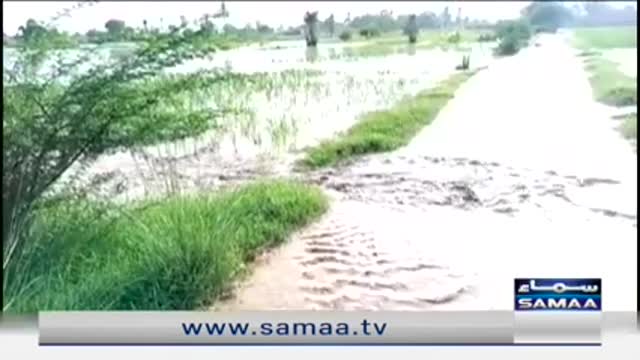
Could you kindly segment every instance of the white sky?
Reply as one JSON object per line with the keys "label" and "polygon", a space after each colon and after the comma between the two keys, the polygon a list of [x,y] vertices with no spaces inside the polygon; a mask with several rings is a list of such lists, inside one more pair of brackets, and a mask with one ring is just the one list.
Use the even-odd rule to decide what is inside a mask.
{"label": "white sky", "polygon": [[[485,18],[491,20],[516,17],[527,2],[488,2],[480,1],[458,2],[452,1],[444,2],[406,2],[398,1],[376,2],[320,1],[288,1],[258,2],[244,1],[240,2],[228,1],[226,7],[230,14],[228,22],[237,26],[243,26],[248,23],[254,23],[258,20],[262,23],[274,26],[282,25],[287,26],[300,24],[305,11],[318,10],[320,19],[328,17],[332,13],[341,22],[350,11],[352,17],[367,13],[377,13],[385,9],[392,10],[396,14],[420,13],[427,10],[439,12],[447,5],[455,17],[457,6],[462,8],[463,16],[474,18]],[[179,23],[180,14],[191,20],[196,19],[207,13],[215,13],[220,7],[220,1],[201,1],[197,2],[183,1],[142,2],[132,1],[98,2],[90,7],[74,11],[72,17],[59,19],[55,24],[61,29],[72,32],[85,32],[93,28],[103,30],[105,22],[112,18],[120,19],[132,26],[141,26],[144,18],[151,25],[159,26],[161,17],[165,26]],[[74,2],[28,1],[3,1],[3,31],[10,35],[15,34],[19,26],[25,24],[27,19],[32,18],[45,23],[59,11],[74,5]]]}
{"label": "white sky", "polygon": [[[392,10],[396,14],[420,13],[427,10],[440,13],[445,6],[449,6],[454,17],[458,7],[462,8],[463,15],[472,18],[493,20],[517,17],[521,9],[530,2],[447,1],[435,2],[428,1],[416,2],[393,1],[377,2],[319,1],[264,1],[258,2],[244,1],[240,2],[228,1],[226,6],[230,14],[227,22],[240,27],[258,21],[274,27],[280,25],[288,26],[302,24],[303,12],[317,10],[321,20],[333,13],[338,21],[342,21],[350,11],[352,17],[367,13],[377,13],[385,9]],[[201,1],[197,2],[185,1],[109,1],[105,1],[86,8],[74,11],[72,17],[63,18],[55,22],[58,28],[72,32],[85,32],[91,29],[103,30],[105,22],[112,18],[124,20],[130,26],[141,27],[144,18],[150,26],[158,26],[161,18],[165,27],[171,24],[179,24],[180,14],[191,20],[197,19],[206,13],[215,13],[220,7],[220,1]],[[12,35],[16,33],[19,26],[24,24],[28,18],[32,18],[38,21],[47,22],[60,10],[73,6],[76,2],[36,1],[3,1],[3,32]]]}

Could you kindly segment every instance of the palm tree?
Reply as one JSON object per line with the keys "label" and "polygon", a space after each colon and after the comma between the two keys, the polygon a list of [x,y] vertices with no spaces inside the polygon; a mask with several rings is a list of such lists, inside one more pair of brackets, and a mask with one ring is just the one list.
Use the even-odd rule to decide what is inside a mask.
{"label": "palm tree", "polygon": [[305,37],[306,43],[308,47],[313,47],[317,46],[318,39],[317,36],[317,32],[318,12],[316,11],[314,12],[306,12],[304,17],[305,29]]}

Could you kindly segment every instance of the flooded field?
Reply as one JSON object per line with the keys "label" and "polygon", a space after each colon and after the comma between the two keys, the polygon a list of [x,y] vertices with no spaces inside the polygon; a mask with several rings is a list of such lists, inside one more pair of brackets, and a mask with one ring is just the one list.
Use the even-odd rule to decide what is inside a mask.
{"label": "flooded field", "polygon": [[[395,47],[383,54],[361,53],[360,44],[325,44],[316,51],[306,49],[302,42],[285,42],[246,47],[215,54],[213,58],[191,62],[171,70],[176,73],[189,73],[204,69],[224,69],[242,75],[178,101],[184,106],[211,106],[225,111],[213,128],[198,137],[102,155],[81,172],[81,184],[112,200],[140,199],[171,192],[207,190],[266,177],[284,176],[320,186],[332,198],[330,209],[321,220],[295,234],[286,244],[262,255],[256,265],[215,308],[237,310],[296,309],[350,310],[511,309],[514,277],[599,277],[607,286],[606,310],[632,310],[637,301],[629,291],[637,247],[636,156],[631,146],[612,126],[610,110],[595,102],[581,59],[563,35],[544,35],[537,39],[539,46],[526,48],[513,57],[492,58],[490,44],[475,44],[453,50]],[[484,68],[461,86],[433,123],[420,132],[409,145],[394,152],[363,157],[340,166],[305,172],[294,171],[293,165],[306,149],[351,127],[367,112],[388,109],[400,100],[432,86],[451,75],[465,53],[471,53],[471,68]],[[81,171],[73,168],[69,176]]]}
{"label": "flooded field", "polygon": [[218,53],[210,59],[189,62],[171,71],[177,73],[186,73],[206,69],[224,69],[251,77],[225,82],[184,101],[196,105],[205,103],[216,107],[233,110],[217,119],[217,128],[194,138],[137,149],[134,153],[124,152],[102,156],[83,176],[96,184],[107,182],[101,189],[111,196],[134,198],[166,188],[166,181],[159,180],[158,173],[173,173],[172,177],[183,189],[208,188],[228,178],[251,176],[257,172],[277,173],[288,172],[290,163],[300,151],[351,127],[363,113],[388,108],[403,98],[428,88],[453,73],[463,54],[471,53],[471,68],[483,67],[491,61],[490,44],[477,45],[464,52],[452,50],[412,50],[399,45],[393,53],[382,56],[355,56],[352,51],[360,45],[331,44],[312,50],[305,49],[303,42],[289,41],[259,46],[251,46]]}
{"label": "flooded field", "polygon": [[512,309],[512,282],[514,277],[600,277],[607,286],[608,299],[604,309],[629,311],[635,308],[635,291],[629,289],[637,262],[636,161],[632,147],[610,126],[611,118],[593,101],[586,75],[574,51],[560,35],[540,38],[540,47],[527,49],[517,56],[496,61],[465,84],[432,125],[428,127],[408,146],[392,154],[370,156],[343,167],[316,172],[310,178],[333,194],[332,210],[318,223],[299,233],[289,244],[265,256],[253,274],[237,288],[235,295],[217,307],[224,309],[301,309],[378,310],[459,309],[463,310]]}

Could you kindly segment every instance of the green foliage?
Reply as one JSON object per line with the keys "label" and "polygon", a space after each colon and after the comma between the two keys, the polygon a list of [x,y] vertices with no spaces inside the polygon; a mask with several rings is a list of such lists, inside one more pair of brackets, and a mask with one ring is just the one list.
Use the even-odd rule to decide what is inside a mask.
{"label": "green foliage", "polygon": [[359,31],[359,35],[367,39],[374,37],[380,36],[380,32],[378,29],[372,28],[368,28],[364,29],[360,29]]}
{"label": "green foliage", "polygon": [[460,32],[456,31],[448,36],[447,38],[447,42],[449,43],[456,44],[460,42],[461,40],[461,36]]}
{"label": "green foliage", "polygon": [[496,49],[496,54],[506,56],[515,54],[520,51],[520,49],[527,46],[532,34],[531,26],[527,21],[522,19],[520,20],[513,20],[500,22],[497,27],[496,31],[496,35],[499,40],[498,46]]}
{"label": "green foliage", "polygon": [[555,32],[558,28],[569,25],[572,22],[573,18],[571,11],[560,2],[547,2],[535,1],[522,10],[522,14],[525,20],[526,20],[535,28],[537,32]]}
{"label": "green foliage", "polygon": [[13,313],[32,313],[45,310],[192,310],[209,304],[228,287],[235,276],[244,271],[245,264],[266,247],[281,243],[290,233],[323,213],[328,207],[327,200],[320,190],[296,183],[271,181],[251,185],[220,194],[203,194],[177,197],[157,202],[144,202],[117,209],[92,202],[67,200],[37,211],[28,240],[23,242],[19,260],[11,263],[5,270],[4,292],[5,298],[4,310]]}
{"label": "green foliage", "polygon": [[575,44],[578,48],[586,50],[600,50],[616,48],[637,48],[637,27],[633,26],[628,27],[610,27],[588,28],[579,28],[574,31],[575,37]]}
{"label": "green foliage", "polygon": [[417,134],[422,127],[429,124],[434,120],[438,113],[452,97],[457,88],[475,73],[474,71],[457,73],[433,88],[422,92],[415,96],[401,101],[389,110],[378,111],[365,114],[361,120],[338,138],[324,142],[317,146],[308,150],[305,158],[301,160],[300,165],[306,168],[318,168],[332,165],[351,158],[367,154],[390,151],[405,145]]}
{"label": "green foliage", "polygon": [[24,26],[20,26],[18,33],[15,38],[15,45],[23,47],[34,47],[52,49],[68,48],[76,46],[77,42],[68,34],[60,31],[54,28],[50,28],[37,22],[33,19],[29,19]]}
{"label": "green foliage", "polygon": [[497,40],[497,35],[489,33],[483,33],[479,35],[477,39],[478,42],[493,42]]}
{"label": "green foliage", "polygon": [[339,36],[340,40],[345,41],[350,41],[352,38],[352,32],[349,30],[343,30],[345,31],[341,32]]}
{"label": "green foliage", "polygon": [[125,30],[126,26],[124,21],[116,19],[110,19],[105,23],[105,27],[110,34],[117,34],[122,32]]}
{"label": "green foliage", "polygon": [[625,117],[621,126],[620,130],[623,136],[627,139],[637,140],[637,114],[632,114]]}
{"label": "green foliage", "polygon": [[637,90],[636,79],[631,78],[622,73],[614,62],[598,57],[592,57],[587,60],[587,70],[592,74],[589,79],[593,89],[595,100],[611,106],[629,106],[637,104]]}
{"label": "green foliage", "polygon": [[22,234],[29,231],[34,206],[42,201],[44,195],[72,165],[80,161],[89,160],[115,146],[130,146],[163,138],[187,136],[194,129],[201,130],[212,123],[214,109],[202,108],[195,109],[185,108],[178,116],[164,112],[162,105],[172,101],[181,92],[194,90],[222,80],[225,75],[211,74],[195,74],[169,78],[164,71],[187,59],[209,55],[216,48],[204,40],[204,35],[198,31],[189,38],[179,33],[158,36],[134,51],[131,57],[115,62],[96,66],[85,72],[74,71],[95,51],[90,49],[87,56],[72,61],[60,59],[47,77],[38,68],[46,58],[53,59],[49,48],[30,42],[16,49],[15,67],[3,69],[3,243],[5,264],[10,262],[19,246],[17,242],[28,238]]}

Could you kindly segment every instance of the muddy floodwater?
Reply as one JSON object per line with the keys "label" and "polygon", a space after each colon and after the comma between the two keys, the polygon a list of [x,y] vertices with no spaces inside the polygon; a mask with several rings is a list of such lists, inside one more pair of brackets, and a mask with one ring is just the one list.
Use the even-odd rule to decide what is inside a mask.
{"label": "muddy floodwater", "polygon": [[364,157],[343,166],[305,173],[292,172],[291,164],[308,147],[351,127],[364,112],[391,107],[397,100],[431,86],[450,75],[462,57],[460,51],[402,49],[385,56],[358,57],[343,44],[327,45],[310,54],[299,41],[249,47],[218,54],[214,59],[192,63],[174,71],[191,71],[198,68],[223,67],[242,73],[267,72],[273,75],[265,86],[256,91],[236,92],[231,88],[214,94],[235,105],[249,110],[250,117],[225,117],[222,128],[194,139],[102,156],[86,172],[92,186],[114,199],[128,199],[162,193],[168,182],[184,190],[212,189],[220,185],[268,176],[290,176],[322,187],[332,199],[330,210],[318,221],[295,234],[286,244],[261,256],[253,270],[237,283],[231,294],[212,308],[237,310],[296,309],[353,310],[512,309],[514,277],[602,277],[606,310],[634,310],[636,302],[637,204],[636,154],[615,128],[610,109],[595,103],[581,59],[562,35],[545,35],[538,40],[539,46],[528,48],[512,58],[492,59],[488,47],[473,46],[471,60],[473,67],[488,66],[464,84],[431,125],[427,127],[407,146],[392,153]]}
{"label": "muddy floodwater", "polygon": [[471,68],[483,67],[492,61],[490,44],[476,44],[463,51],[447,50],[419,50],[406,45],[393,48],[384,56],[357,56],[358,44],[327,44],[315,50],[305,49],[304,41],[286,41],[260,46],[250,46],[216,54],[211,58],[192,61],[170,70],[175,73],[187,73],[203,69],[224,69],[243,74],[262,74],[254,87],[239,83],[221,86],[199,95],[193,102],[240,109],[239,113],[221,116],[217,121],[218,127],[194,138],[101,156],[92,166],[83,170],[80,176],[111,198],[126,200],[163,193],[169,176],[184,190],[208,189],[232,180],[261,175],[289,174],[292,161],[300,155],[302,150],[351,127],[363,113],[389,108],[401,99],[433,86],[453,73],[463,54],[471,54]]}
{"label": "muddy floodwater", "polygon": [[523,50],[519,55],[496,61],[465,84],[437,118],[406,147],[393,153],[367,157],[344,167],[319,171],[309,176],[309,181],[322,185],[333,197],[332,209],[320,221],[298,233],[289,243],[264,256],[249,278],[239,284],[234,296],[216,307],[224,309],[374,309],[397,310],[444,309],[512,309],[514,277],[602,277],[606,293],[605,310],[631,311],[635,308],[637,252],[636,160],[634,151],[613,127],[607,109],[595,103],[581,62],[564,37],[549,35],[539,39],[540,46]]}

